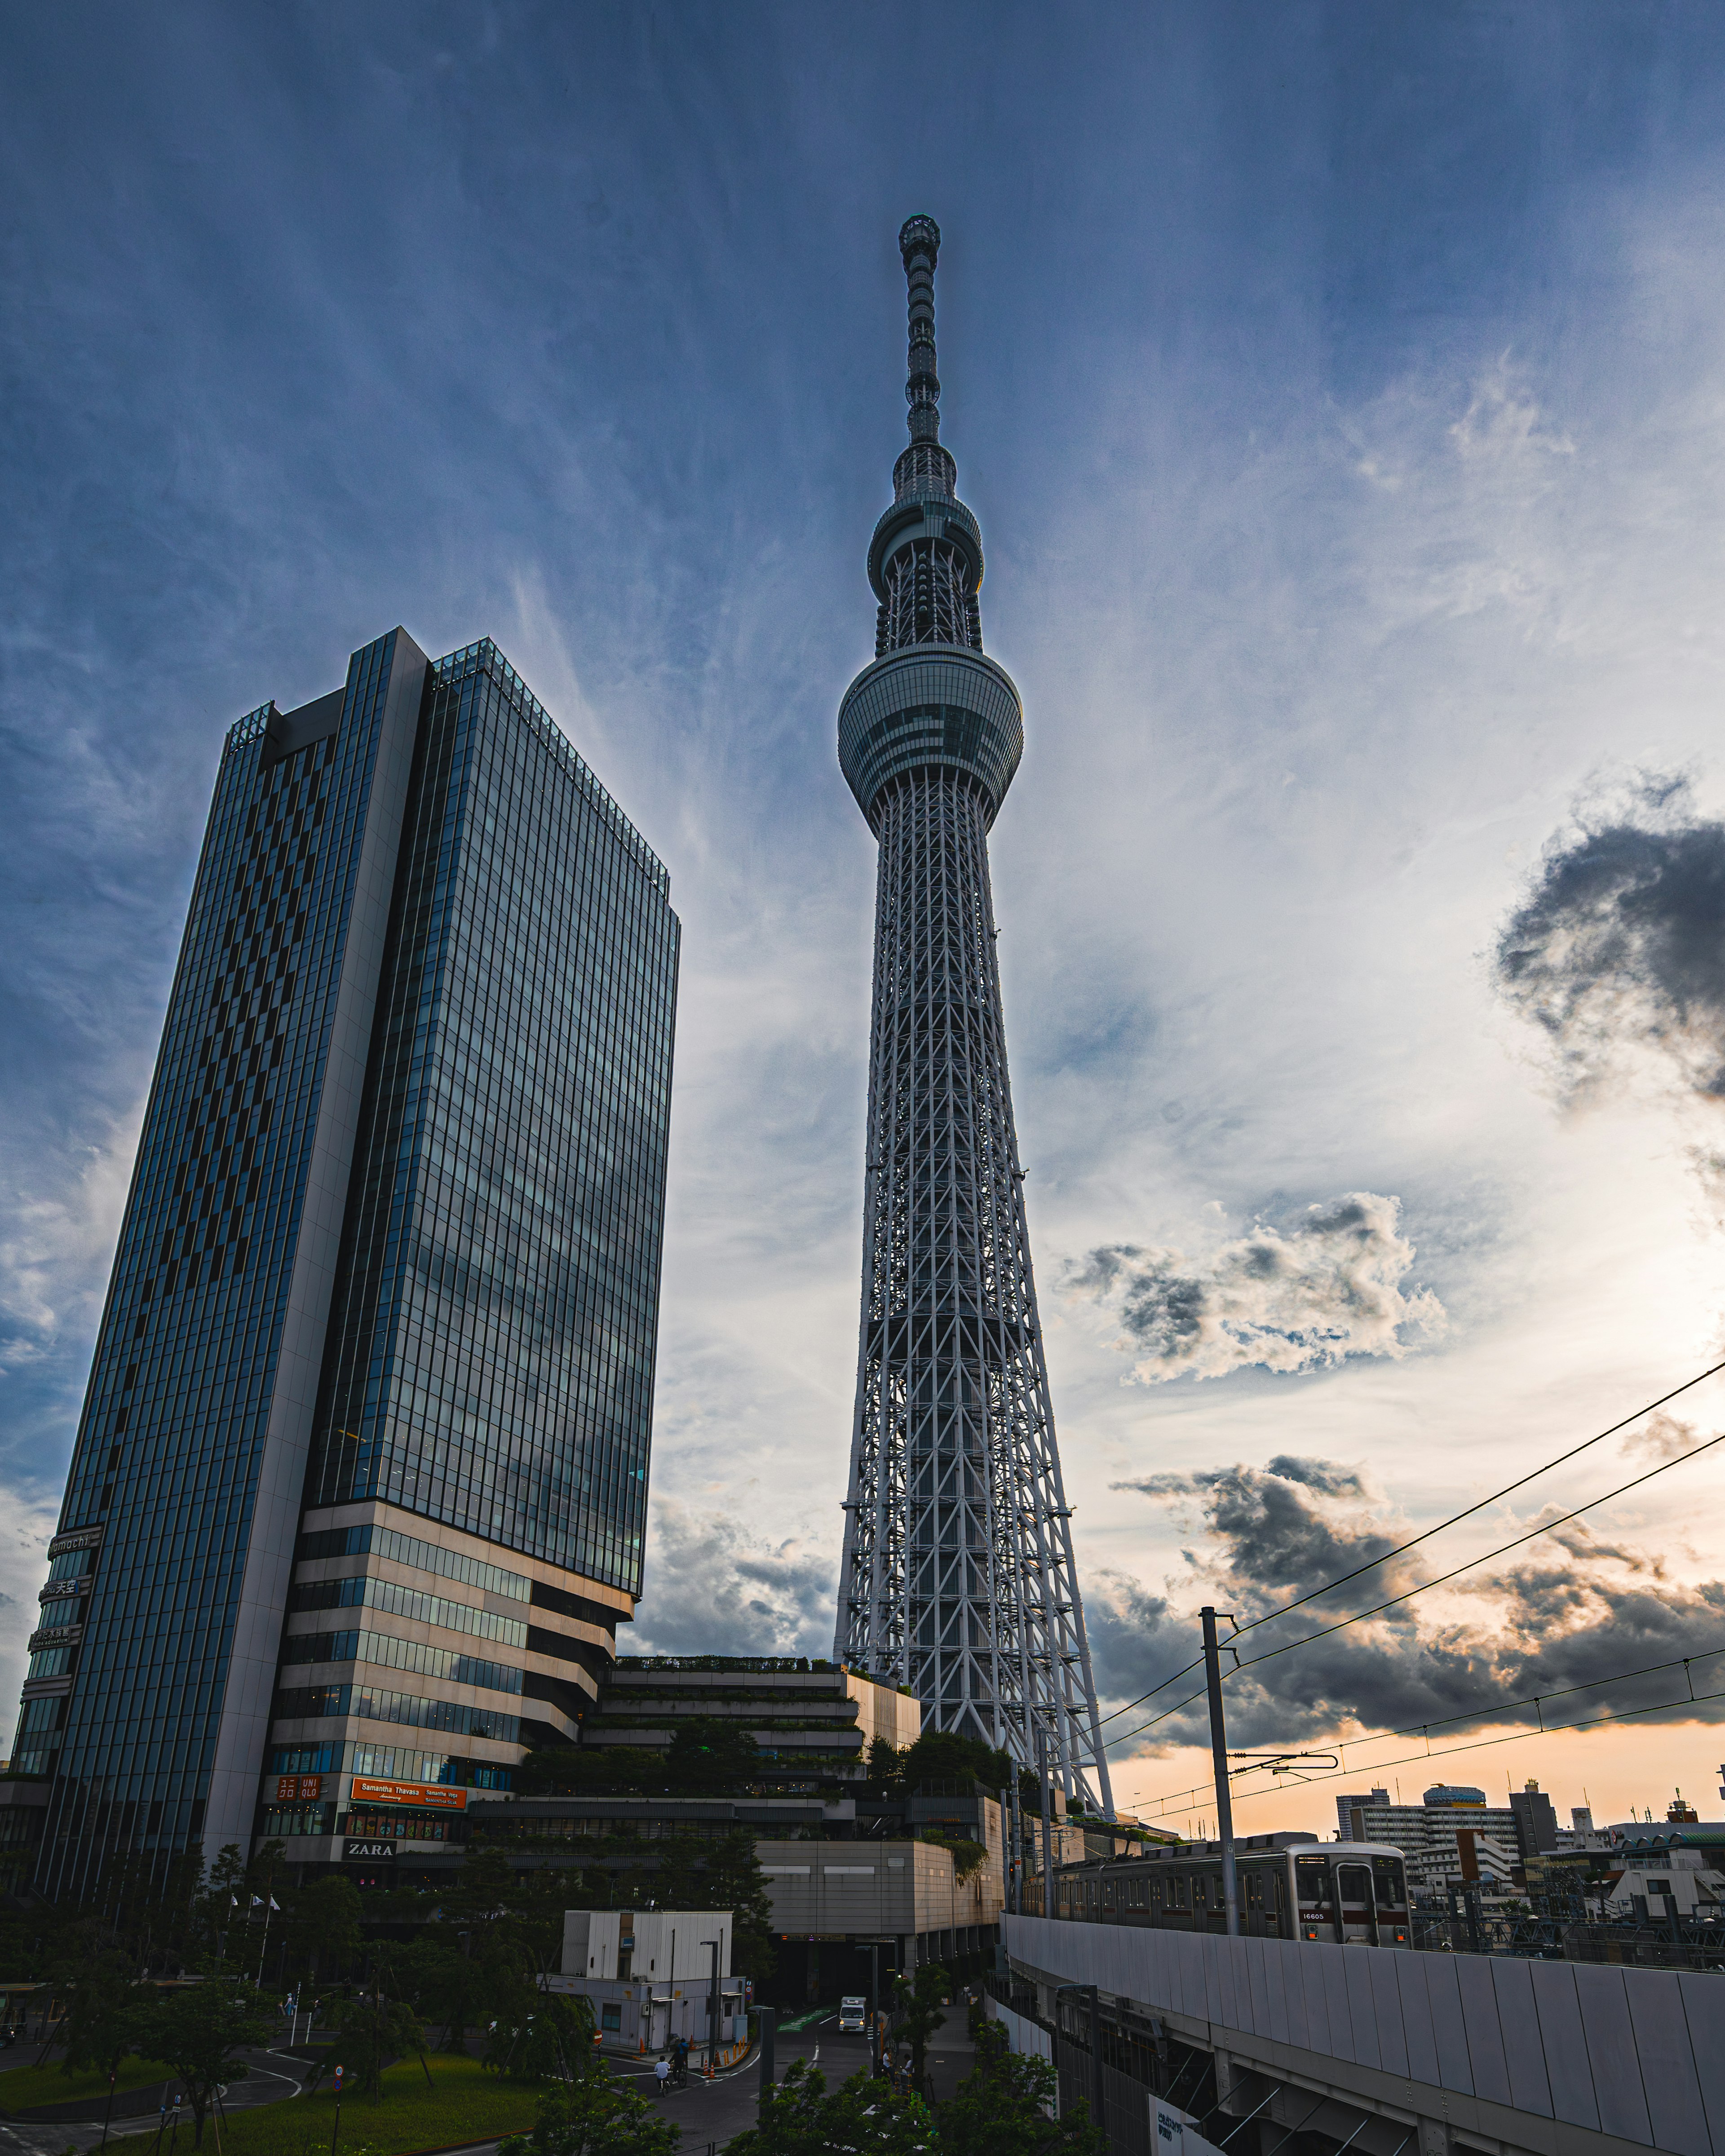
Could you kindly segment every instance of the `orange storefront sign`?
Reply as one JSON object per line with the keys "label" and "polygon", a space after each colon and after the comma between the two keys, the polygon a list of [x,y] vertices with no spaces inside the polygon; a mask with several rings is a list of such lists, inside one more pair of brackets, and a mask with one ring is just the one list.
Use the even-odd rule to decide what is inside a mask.
{"label": "orange storefront sign", "polygon": [[352,1781],[351,1801],[418,1806],[453,1810],[465,1810],[468,1794],[465,1789],[442,1785],[417,1784],[355,1776]]}

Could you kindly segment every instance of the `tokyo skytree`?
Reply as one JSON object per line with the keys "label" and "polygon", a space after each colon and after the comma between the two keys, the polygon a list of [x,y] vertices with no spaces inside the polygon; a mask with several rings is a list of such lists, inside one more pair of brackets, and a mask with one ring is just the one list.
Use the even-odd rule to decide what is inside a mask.
{"label": "tokyo skytree", "polygon": [[909,1687],[922,1703],[925,1726],[982,1738],[1088,1804],[1112,1810],[1040,1327],[1009,1079],[987,839],[1023,753],[1022,702],[1009,675],[983,653],[978,595],[984,567],[978,523],[956,495],[956,462],[940,442],[932,285],[941,235],[933,219],[914,217],[899,234],[908,287],[910,443],[894,466],[894,501],[875,526],[867,562],[878,605],[875,659],[849,687],[839,711],[839,763],[879,842],[860,1354],[835,1650],[838,1661]]}

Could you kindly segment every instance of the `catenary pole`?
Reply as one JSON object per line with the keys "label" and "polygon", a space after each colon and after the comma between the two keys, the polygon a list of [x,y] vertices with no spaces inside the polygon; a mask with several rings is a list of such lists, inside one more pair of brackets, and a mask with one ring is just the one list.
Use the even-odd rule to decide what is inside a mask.
{"label": "catenary pole", "polygon": [[1227,1935],[1236,1938],[1240,1931],[1237,1882],[1224,1707],[1222,1700],[1216,1609],[1207,1605],[1200,1611],[1209,1717]]}
{"label": "catenary pole", "polygon": [[769,2094],[774,2085],[775,2059],[776,2008],[762,2005],[759,2010],[759,2089],[757,2109],[758,2116],[763,2122],[767,2114]]}
{"label": "catenary pole", "polygon": [[1051,1800],[1051,1790],[1043,1730],[1039,1722],[1036,1731],[1038,1768],[1040,1779],[1042,1838],[1043,1916],[1046,1918],[1054,1917]]}

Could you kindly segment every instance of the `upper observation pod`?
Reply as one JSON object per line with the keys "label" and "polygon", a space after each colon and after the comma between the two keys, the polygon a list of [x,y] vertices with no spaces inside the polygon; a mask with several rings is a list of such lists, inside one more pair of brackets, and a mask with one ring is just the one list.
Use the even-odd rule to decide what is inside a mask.
{"label": "upper observation pod", "polygon": [[1022,706],[1005,670],[983,656],[978,595],[985,565],[978,520],[957,497],[955,459],[941,444],[932,285],[941,236],[934,219],[919,215],[906,221],[898,239],[907,281],[908,338],[906,394],[910,442],[894,465],[894,501],[876,525],[868,554],[868,575],[878,602],[875,661],[850,686],[839,714],[839,757],[847,783],[872,824],[884,791],[910,771],[941,767],[962,773],[982,791],[991,824],[1023,754]]}

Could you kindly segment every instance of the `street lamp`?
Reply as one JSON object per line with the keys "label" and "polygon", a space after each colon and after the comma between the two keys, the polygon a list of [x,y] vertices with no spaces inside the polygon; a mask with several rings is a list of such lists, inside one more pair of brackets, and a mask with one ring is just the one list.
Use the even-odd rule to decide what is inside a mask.
{"label": "street lamp", "polygon": [[719,1975],[718,1964],[721,1944],[720,1940],[702,1940],[696,1943],[709,1948],[712,1957],[708,2011],[707,2073],[710,2079],[712,2074],[716,2049],[719,2004]]}

